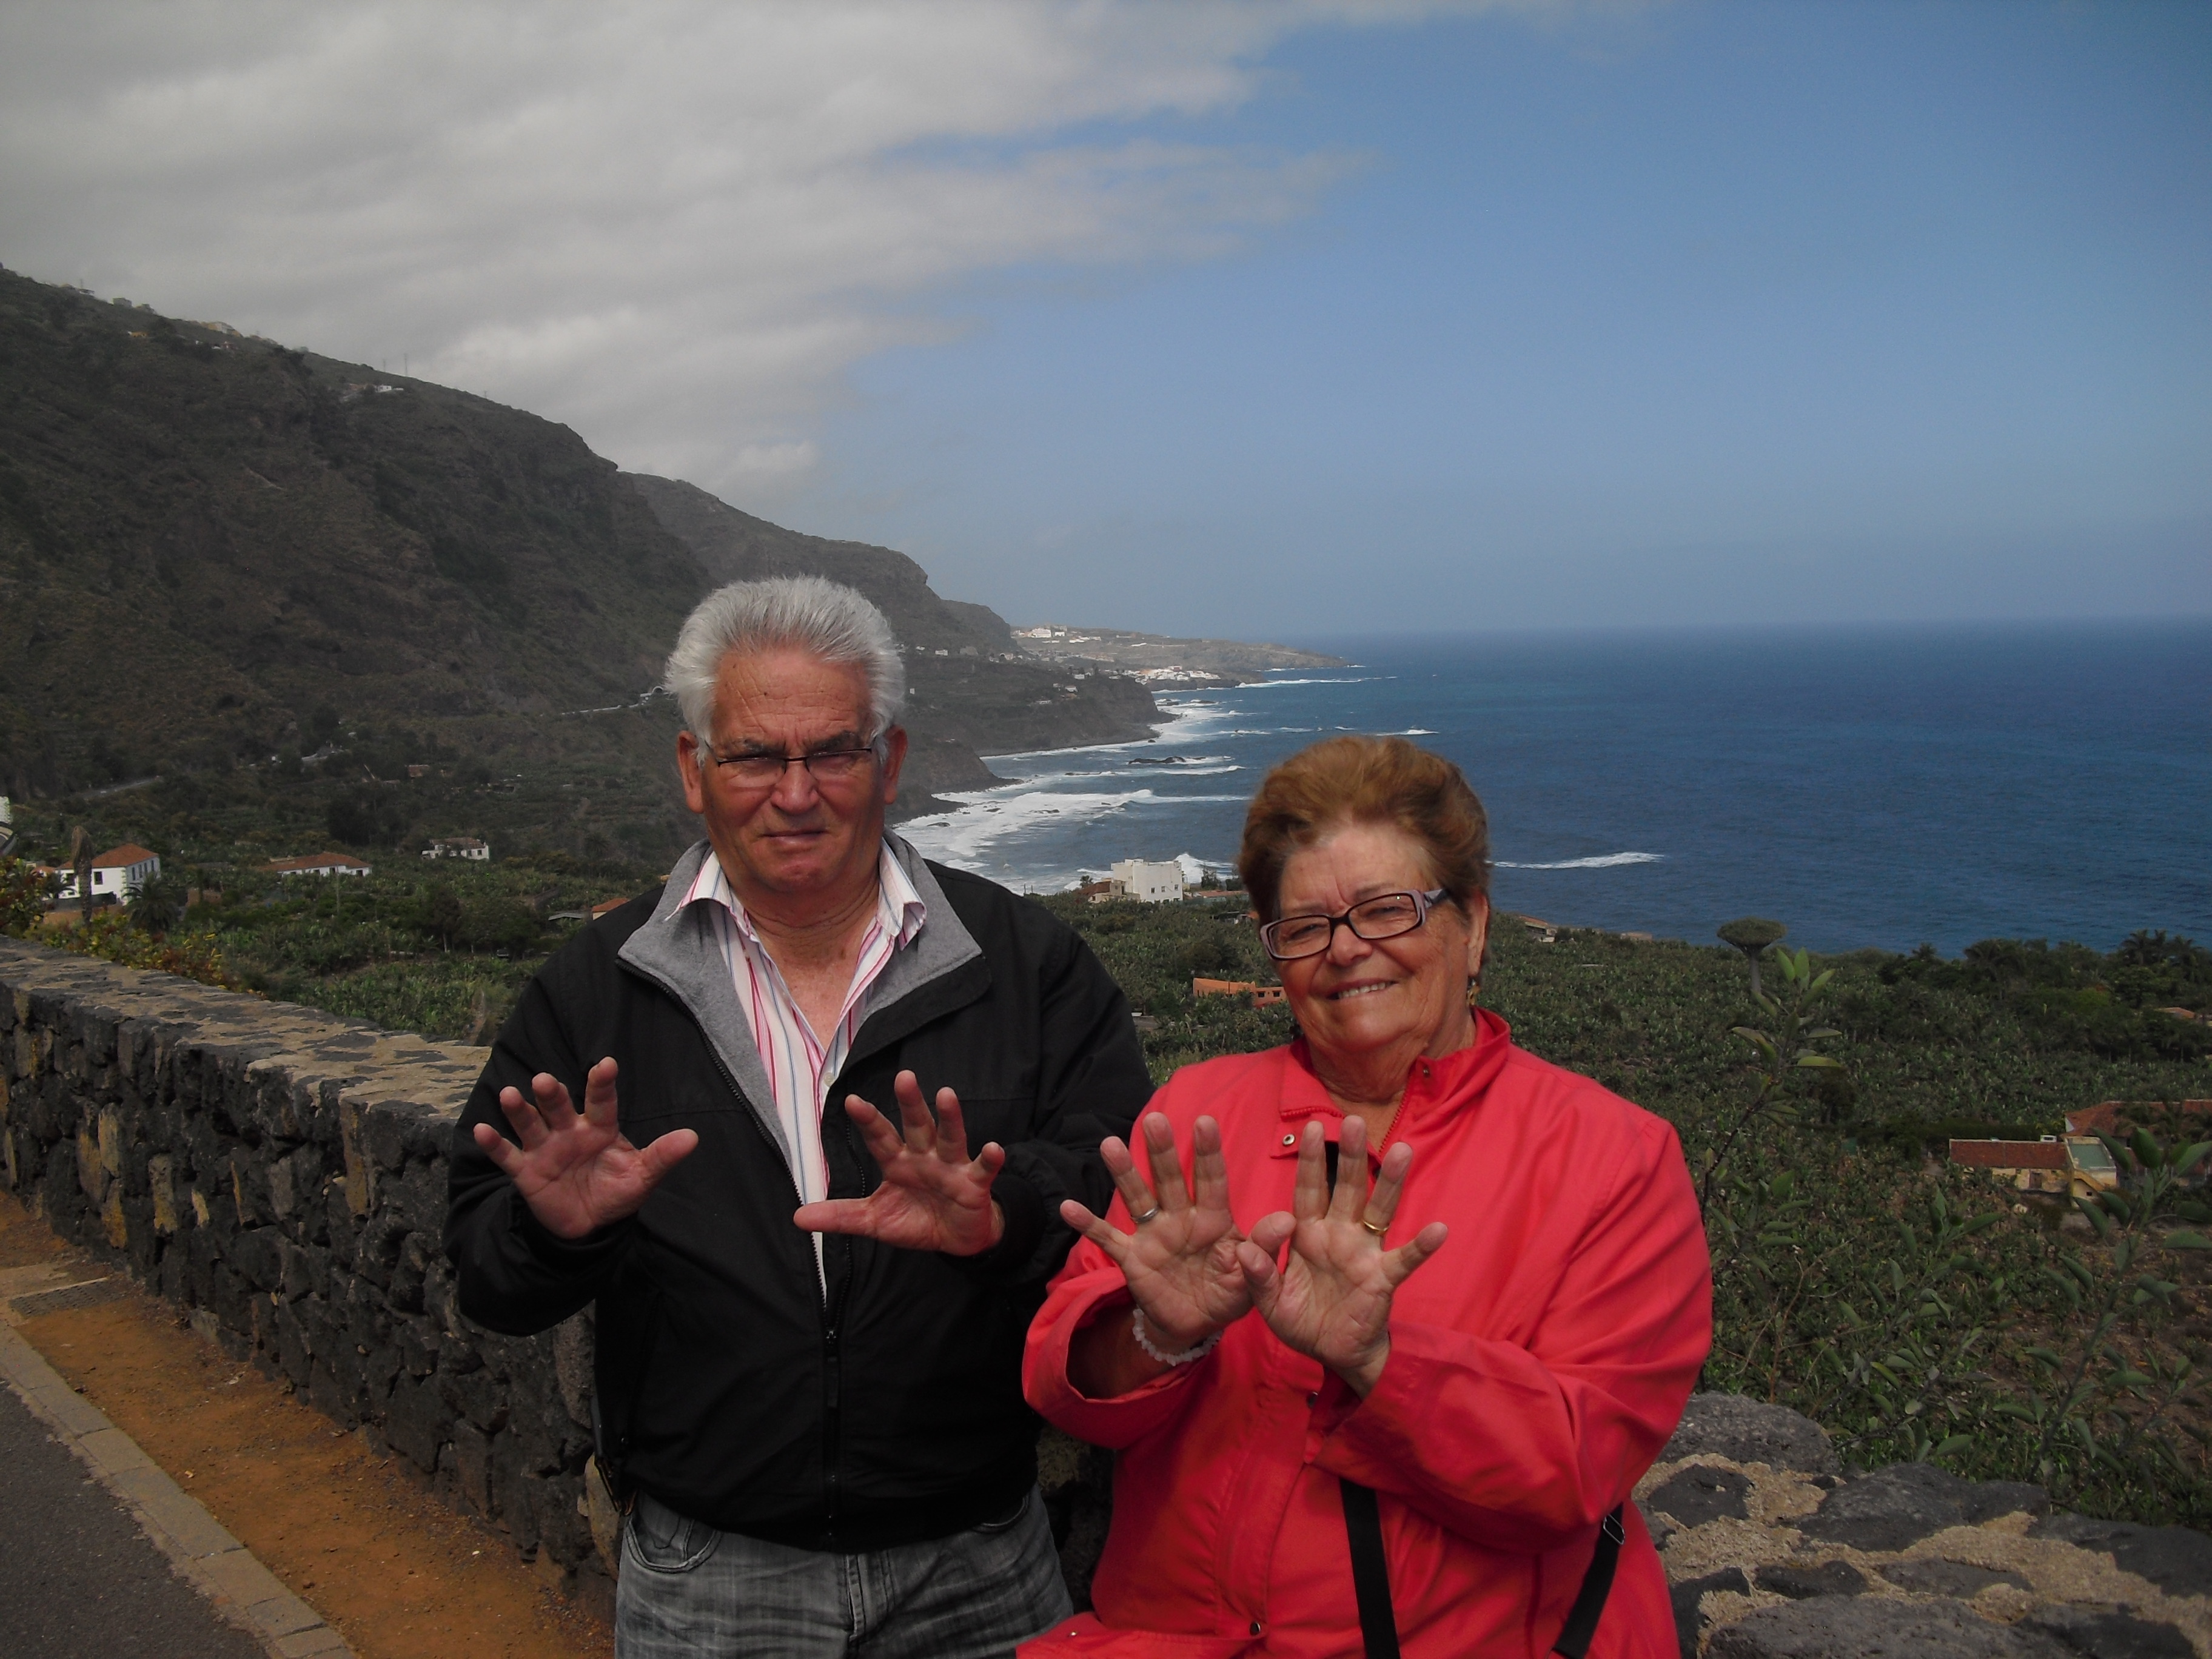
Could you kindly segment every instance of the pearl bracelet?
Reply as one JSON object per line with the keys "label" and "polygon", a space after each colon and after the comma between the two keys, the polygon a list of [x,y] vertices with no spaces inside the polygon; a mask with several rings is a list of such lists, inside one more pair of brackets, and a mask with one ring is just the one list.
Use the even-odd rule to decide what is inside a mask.
{"label": "pearl bracelet", "polygon": [[1133,1307],[1132,1328],[1134,1339],[1141,1350],[1156,1361],[1171,1366],[1178,1366],[1194,1362],[1210,1353],[1221,1340],[1223,1330],[1218,1329],[1188,1348],[1177,1352],[1164,1352],[1152,1341],[1146,1333],[1145,1315],[1141,1307]]}

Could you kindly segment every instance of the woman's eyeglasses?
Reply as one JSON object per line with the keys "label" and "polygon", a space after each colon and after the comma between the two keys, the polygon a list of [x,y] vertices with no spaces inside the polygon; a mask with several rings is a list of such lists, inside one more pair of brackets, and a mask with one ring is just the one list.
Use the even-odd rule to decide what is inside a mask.
{"label": "woman's eyeglasses", "polygon": [[1261,943],[1273,959],[1279,961],[1303,958],[1328,951],[1337,927],[1345,926],[1362,940],[1378,941],[1413,932],[1422,926],[1430,908],[1449,898],[1449,890],[1441,888],[1423,892],[1407,891],[1377,895],[1335,916],[1316,914],[1287,916],[1263,925],[1258,930]]}

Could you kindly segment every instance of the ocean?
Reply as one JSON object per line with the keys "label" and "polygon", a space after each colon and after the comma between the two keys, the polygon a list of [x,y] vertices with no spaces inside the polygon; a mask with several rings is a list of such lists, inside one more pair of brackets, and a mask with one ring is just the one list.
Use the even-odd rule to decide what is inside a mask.
{"label": "ocean", "polygon": [[2071,939],[2108,951],[2135,928],[2162,928],[2212,942],[2212,622],[1298,640],[1356,665],[1279,674],[1265,684],[1161,698],[1169,722],[1152,741],[989,758],[1004,786],[957,799],[961,810],[902,826],[927,854],[1026,890],[1055,890],[1131,856],[1231,864],[1247,801],[1267,767],[1320,737],[1343,732],[1400,732],[1460,763],[1490,812],[1498,906],[1551,921],[1705,941],[1729,918],[1755,913],[1787,922],[1790,941],[1825,951],[1933,945],[1948,954],[1986,937]]}

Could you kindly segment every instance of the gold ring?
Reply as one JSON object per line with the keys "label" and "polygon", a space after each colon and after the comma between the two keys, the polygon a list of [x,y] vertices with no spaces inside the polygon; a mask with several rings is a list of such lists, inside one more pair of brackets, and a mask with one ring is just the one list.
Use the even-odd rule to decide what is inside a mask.
{"label": "gold ring", "polygon": [[1161,1212],[1161,1207],[1158,1204],[1142,1214],[1134,1216],[1132,1220],[1134,1225],[1141,1226],[1158,1217]]}
{"label": "gold ring", "polygon": [[1384,1237],[1387,1233],[1389,1224],[1387,1220],[1382,1224],[1378,1224],[1363,1217],[1358,1224],[1379,1239]]}

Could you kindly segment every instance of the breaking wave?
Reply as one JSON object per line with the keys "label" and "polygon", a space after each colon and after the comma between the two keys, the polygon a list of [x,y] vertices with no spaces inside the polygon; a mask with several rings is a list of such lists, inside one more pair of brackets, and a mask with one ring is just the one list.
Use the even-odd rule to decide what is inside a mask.
{"label": "breaking wave", "polygon": [[1638,851],[1626,851],[1619,853],[1559,861],[1538,862],[1495,861],[1495,867],[1528,870],[1571,870],[1607,868],[1665,861],[1666,855]]}
{"label": "breaking wave", "polygon": [[1120,793],[1029,790],[1016,793],[986,792],[951,795],[962,804],[958,811],[915,818],[897,826],[899,833],[927,854],[956,865],[973,864],[989,848],[1053,819],[1091,823],[1136,808],[1158,805],[1178,807],[1195,803],[1243,803],[1244,795],[1162,795],[1149,788]]}

